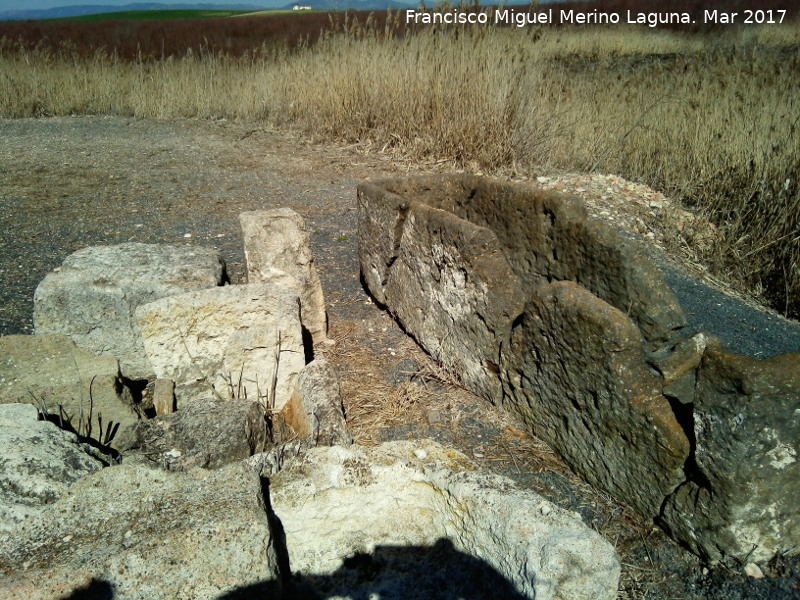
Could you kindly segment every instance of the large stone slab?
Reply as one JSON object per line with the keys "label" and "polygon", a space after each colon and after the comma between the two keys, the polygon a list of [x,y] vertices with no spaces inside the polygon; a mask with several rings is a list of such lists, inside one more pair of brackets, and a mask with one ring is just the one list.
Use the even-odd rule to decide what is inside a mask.
{"label": "large stone slab", "polygon": [[710,560],[717,560],[726,555],[755,562],[766,561],[776,554],[800,546],[800,380],[800,352],[761,360],[738,356],[723,349],[718,341],[711,337],[698,372],[698,390],[694,406],[694,430],[696,445],[693,469],[689,471],[690,479],[670,498],[665,507],[664,520],[674,535],[699,554]]}
{"label": "large stone slab", "polygon": [[503,351],[504,406],[522,417],[535,433],[549,444],[578,472],[592,483],[625,500],[651,518],[659,515],[663,499],[685,480],[683,468],[689,453],[689,441],[661,390],[659,377],[648,367],[639,330],[627,316],[573,282],[558,282],[537,290],[513,331],[508,345]]}
{"label": "large stone slab", "polygon": [[41,514],[7,534],[0,534],[0,595],[7,600],[55,600],[68,597],[113,598],[117,600],[150,600],[160,598],[218,599],[226,594],[247,593],[269,600],[281,598],[280,571],[261,482],[249,468],[236,464],[217,471],[198,469],[185,473],[170,473],[141,466],[121,465],[84,477],[71,486],[68,495],[47,507]]}
{"label": "large stone slab", "polygon": [[315,268],[309,233],[301,216],[288,207],[269,210],[242,212],[240,216],[249,283],[265,283],[274,280],[273,270],[282,271],[296,280],[300,298],[302,322],[315,344],[322,342],[327,335],[327,317],[323,292],[318,274]]}
{"label": "large stone slab", "polygon": [[523,311],[524,301],[521,283],[509,266],[494,233],[486,228],[476,226],[447,212],[421,204],[414,204],[408,211],[396,257],[388,273],[384,288],[385,301],[407,332],[413,336],[440,362],[459,376],[469,389],[489,399],[499,399],[501,391],[498,373],[500,346],[509,337],[512,322]]}
{"label": "large stone slab", "polygon": [[3,451],[0,455],[0,532],[9,531],[25,521],[34,517],[48,505],[63,497],[72,483],[89,474],[98,471],[104,466],[102,462],[90,454],[90,448],[79,442],[76,435],[62,430],[52,423],[38,420],[38,410],[29,404],[10,404],[0,406],[0,447]]}
{"label": "large stone slab", "polygon": [[620,567],[614,548],[572,513],[561,509],[532,492],[517,489],[511,480],[478,471],[464,455],[427,440],[415,442],[390,442],[375,448],[318,447],[285,462],[283,471],[271,478],[272,505],[283,526],[292,570],[298,583],[331,597],[367,598],[374,593],[382,597],[421,600],[433,597],[485,597],[588,600],[615,599]]}
{"label": "large stone slab", "polygon": [[729,554],[739,559],[766,558],[796,546],[798,482],[796,470],[799,363],[796,353],[760,362],[733,355],[710,343],[710,334],[688,330],[682,309],[642,247],[588,216],[578,200],[532,187],[467,176],[429,176],[364,183],[358,187],[359,251],[363,278],[371,292],[436,359],[453,370],[469,388],[494,402],[500,399],[589,481],[634,506],[639,512],[665,525],[676,539],[712,561]]}
{"label": "large stone slab", "polygon": [[578,200],[532,186],[508,183],[466,175],[453,175],[380,180],[359,185],[359,239],[362,270],[371,292],[382,302],[382,287],[396,255],[408,211],[415,202],[447,211],[476,225],[491,229],[496,235],[508,262],[528,291],[554,280],[573,280],[630,316],[640,328],[645,339],[655,347],[669,340],[676,330],[686,326],[686,319],[675,297],[640,245],[621,237],[612,228],[590,218]]}
{"label": "large stone slab", "polygon": [[155,245],[136,243],[126,243],[121,245],[88,247],[67,257],[60,268],[47,275],[37,288],[34,297],[34,323],[37,334],[66,334],[81,347],[99,355],[117,357],[124,376],[130,379],[145,379],[154,373],[147,360],[134,318],[135,307],[163,297],[221,285],[226,278],[224,261],[214,249],[174,245]]}
{"label": "large stone slab", "polygon": [[110,442],[111,446],[116,445],[114,432],[134,425],[140,419],[132,406],[132,401],[122,382],[117,361],[114,357],[99,357],[84,349],[77,347],[71,339],[63,335],[0,336],[0,403],[27,403],[60,418],[77,432],[104,444]]}
{"label": "large stone slab", "polygon": [[239,398],[259,402],[267,410],[279,411],[289,400],[294,392],[298,376],[305,364],[305,352],[301,327],[299,298],[293,290],[281,285],[249,284],[208,289],[165,298],[139,307],[136,311],[136,318],[146,351],[157,377],[174,380],[178,411],[187,401],[212,398]]}

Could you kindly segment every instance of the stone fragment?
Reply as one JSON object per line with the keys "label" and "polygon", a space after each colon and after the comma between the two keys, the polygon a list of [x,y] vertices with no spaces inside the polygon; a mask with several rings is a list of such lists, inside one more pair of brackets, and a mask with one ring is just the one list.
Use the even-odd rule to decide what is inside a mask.
{"label": "stone fragment", "polygon": [[259,403],[249,400],[232,400],[203,399],[183,402],[179,411],[142,422],[121,438],[118,445],[124,462],[140,462],[172,470],[186,470],[193,467],[217,468],[264,451],[270,444],[267,420],[263,407]]}
{"label": "stone fragment", "polygon": [[684,405],[690,405],[694,402],[696,387],[696,370],[700,363],[708,338],[705,333],[698,333],[688,338],[680,340],[673,344],[668,345],[651,354],[648,360],[649,364],[661,374],[664,395],[677,401]]}
{"label": "stone fragment", "polygon": [[175,410],[175,393],[174,395],[175,383],[170,379],[160,378],[155,380],[153,396],[153,406],[156,413],[159,416],[173,413]]}
{"label": "stone fragment", "polygon": [[16,335],[0,337],[0,404],[13,403],[27,403],[58,417],[80,434],[104,444],[108,442],[114,447],[115,432],[138,423],[139,417],[132,407],[130,397],[122,382],[117,361],[112,357],[99,357],[84,349],[77,347],[71,339],[63,335]]}
{"label": "stone fragment", "polygon": [[301,216],[289,208],[242,212],[240,216],[249,283],[270,283],[275,277],[272,271],[277,270],[282,271],[295,279],[299,288],[302,324],[316,344],[325,340],[327,332],[327,317],[323,292],[311,250],[309,233]]}
{"label": "stone fragment", "polygon": [[81,478],[102,468],[104,463],[91,455],[89,447],[79,442],[76,435],[60,429],[52,423],[38,420],[38,410],[29,404],[0,404],[0,421],[4,425],[0,430],[0,447],[2,451],[0,458],[0,533],[14,529],[18,525],[35,516],[48,505],[63,497],[71,484]]}
{"label": "stone fragment", "polygon": [[539,289],[516,324],[507,347],[503,351],[504,406],[522,418],[535,434],[554,448],[569,465],[593,484],[630,503],[645,516],[659,516],[662,500],[684,480],[683,466],[689,454],[689,441],[661,392],[659,378],[647,365],[640,332],[633,322],[621,312],[574,283],[558,282]]}
{"label": "stone fragment", "polygon": [[698,392],[694,403],[695,465],[689,473],[690,479],[666,501],[663,519],[673,535],[700,556],[715,561],[727,555],[743,561],[766,562],[778,553],[800,545],[800,460],[800,353],[787,354],[761,360],[736,355],[725,350],[716,339],[710,338],[698,374]]}
{"label": "stone fragment", "polygon": [[194,600],[215,600],[232,593],[254,595],[265,600],[281,599],[281,573],[260,478],[244,465],[234,465],[215,471],[198,469],[185,473],[169,473],[136,465],[122,465],[104,469],[74,483],[66,496],[45,508],[40,515],[6,535],[0,534],[0,578],[4,600],[51,600],[70,597],[112,597],[116,600],[151,600],[157,598],[190,598]]}
{"label": "stone fragment", "polygon": [[307,597],[324,590],[326,597],[366,598],[378,589],[381,597],[420,600],[440,596],[442,588],[452,592],[452,597],[486,597],[588,600],[615,599],[620,567],[613,547],[583,523],[576,514],[561,509],[532,492],[519,490],[511,480],[479,471],[464,455],[427,440],[412,442],[390,442],[375,448],[317,447],[285,462],[283,470],[271,479],[272,505],[285,530],[289,559],[296,581],[310,589]]}
{"label": "stone fragment", "polygon": [[520,282],[509,266],[494,234],[489,229],[476,226],[447,212],[421,204],[414,204],[407,213],[396,259],[388,273],[384,288],[385,301],[407,332],[415,338],[439,361],[447,368],[458,374],[468,389],[492,401],[497,401],[501,394],[498,370],[500,345],[509,336],[512,322],[522,311],[524,303]]}
{"label": "stone fragment", "polygon": [[764,574],[760,568],[757,564],[751,562],[746,564],[743,569],[746,575],[752,578],[757,579],[764,579]]}
{"label": "stone fragment", "polygon": [[276,428],[282,441],[287,441],[300,438],[308,438],[312,445],[348,445],[352,443],[352,438],[347,428],[339,385],[338,378],[333,367],[327,359],[319,358],[306,365],[300,373],[297,391],[278,416]]}
{"label": "stone fragment", "polygon": [[37,334],[66,334],[79,346],[99,355],[117,357],[124,376],[130,379],[146,379],[153,374],[137,330],[134,314],[136,307],[163,297],[220,285],[226,280],[224,262],[215,250],[188,246],[127,243],[115,246],[87,247],[67,257],[60,268],[47,275],[37,288],[34,297],[34,323]]}
{"label": "stone fragment", "polygon": [[297,378],[306,361],[300,319],[298,295],[281,285],[248,284],[210,289],[165,298],[139,307],[136,316],[147,353],[158,377],[174,380],[178,411],[186,401],[208,398],[237,398],[260,402],[266,410],[280,411],[294,392]]}

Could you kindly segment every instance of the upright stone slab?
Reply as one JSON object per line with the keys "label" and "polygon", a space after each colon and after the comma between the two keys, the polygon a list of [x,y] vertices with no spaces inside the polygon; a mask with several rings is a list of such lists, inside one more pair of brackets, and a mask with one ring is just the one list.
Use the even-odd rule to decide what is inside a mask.
{"label": "upright stone slab", "polygon": [[299,298],[293,290],[280,285],[249,284],[216,288],[169,297],[138,307],[136,317],[148,356],[159,378],[174,380],[178,411],[189,400],[216,398],[240,398],[258,402],[268,410],[279,411],[289,400],[295,389],[297,378],[305,363],[305,352],[301,327]]}
{"label": "upright stone slab", "polygon": [[767,561],[774,555],[800,545],[800,373],[800,352],[761,360],[736,355],[725,350],[716,339],[710,338],[698,372],[698,390],[694,404],[695,464],[689,479],[666,503],[664,521],[673,534],[696,553],[710,560],[717,560],[726,555],[753,562]]}
{"label": "upright stone slab", "polygon": [[121,245],[88,247],[67,257],[60,268],[47,275],[37,288],[34,297],[34,323],[37,334],[65,334],[79,346],[101,356],[113,356],[119,360],[123,375],[130,379],[143,379],[152,376],[154,370],[148,362],[133,315],[137,306],[171,295],[222,285],[226,277],[224,261],[214,249],[189,246],[127,243]]}
{"label": "upright stone slab", "polygon": [[0,534],[0,587],[4,600],[55,600],[65,598],[113,598],[117,600],[146,600],[176,598],[215,600],[237,594],[275,600],[282,598],[281,572],[260,478],[243,465],[234,465],[215,471],[196,469],[187,473],[170,473],[140,466],[119,465],[88,476],[73,484],[67,495],[45,509],[40,515],[6,535]]}
{"label": "upright stone slab", "polygon": [[531,291],[554,280],[574,280],[602,299],[631,316],[650,345],[657,347],[671,339],[675,332],[686,325],[686,320],[678,302],[658,271],[638,244],[622,238],[608,226],[590,218],[578,200],[528,185],[514,184],[466,175],[452,175],[380,180],[359,185],[359,239],[362,270],[369,289],[381,302],[384,287],[401,243],[402,228],[410,207],[418,203],[449,212],[476,225],[493,231],[510,266],[527,291]]}
{"label": "upright stone slab", "polygon": [[350,445],[353,441],[347,427],[337,373],[326,358],[317,358],[302,369],[296,392],[273,422],[275,428],[276,442],[304,439],[311,445]]}
{"label": "upright stone slab", "polygon": [[76,435],[60,429],[54,423],[38,420],[38,410],[29,404],[9,404],[0,406],[0,447],[2,451],[0,459],[0,533],[9,531],[37,515],[47,506],[65,495],[70,485],[84,476],[99,471],[104,464],[89,453],[90,448],[79,442]]}
{"label": "upright stone slab", "polygon": [[501,393],[498,371],[500,346],[510,333],[512,321],[522,312],[524,301],[520,282],[509,266],[494,234],[488,229],[476,226],[447,212],[416,203],[409,211],[405,221],[400,245],[385,284],[385,297],[387,304],[406,330],[413,336],[438,360],[458,375],[469,389],[493,401],[498,401]]}
{"label": "upright stone slab", "polygon": [[116,433],[137,423],[140,417],[132,407],[130,395],[123,386],[117,361],[114,357],[99,357],[84,349],[77,347],[71,339],[63,335],[0,336],[0,403],[27,403],[62,419],[76,431],[100,442],[115,446]]}
{"label": "upright stone slab", "polygon": [[518,322],[503,353],[502,371],[506,407],[520,415],[536,434],[553,447],[570,466],[595,485],[630,503],[645,515],[653,518],[659,515],[663,499],[685,479],[683,468],[689,453],[689,442],[660,389],[660,378],[647,366],[640,332],[627,316],[572,282],[558,282],[540,289],[526,307],[524,315]]}
{"label": "upright stone slab", "polygon": [[324,340],[327,333],[327,318],[324,297],[320,281],[314,263],[309,234],[301,216],[291,209],[280,208],[271,210],[243,212],[240,216],[249,283],[266,283],[272,281],[275,276],[271,271],[277,270],[285,272],[297,281],[301,307],[301,320],[316,345]]}
{"label": "upright stone slab", "polygon": [[361,267],[361,273],[365,283],[370,292],[379,303],[386,305],[385,287],[390,268],[397,258],[405,220],[413,200],[389,192],[378,183],[362,183],[357,188],[359,258]]}

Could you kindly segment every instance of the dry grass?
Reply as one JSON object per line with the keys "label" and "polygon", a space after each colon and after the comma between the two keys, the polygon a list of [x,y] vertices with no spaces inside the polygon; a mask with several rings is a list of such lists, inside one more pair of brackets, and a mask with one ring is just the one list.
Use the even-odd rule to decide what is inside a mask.
{"label": "dry grass", "polygon": [[148,118],[190,117],[265,120],[280,126],[298,126],[320,139],[337,139],[379,151],[394,151],[411,160],[444,160],[475,171],[531,176],[553,168],[611,172],[650,184],[703,214],[718,226],[718,237],[694,251],[714,273],[790,315],[800,315],[800,143],[800,26],[749,27],[715,34],[681,33],[645,28],[551,28],[504,29],[489,27],[445,30],[429,27],[399,38],[390,15],[389,24],[344,18],[316,43],[289,50],[278,46],[238,57],[202,49],[159,60],[124,60],[103,49],[84,59],[66,47],[62,53],[4,42],[0,51],[0,115],[8,117],[81,114],[117,114]]}

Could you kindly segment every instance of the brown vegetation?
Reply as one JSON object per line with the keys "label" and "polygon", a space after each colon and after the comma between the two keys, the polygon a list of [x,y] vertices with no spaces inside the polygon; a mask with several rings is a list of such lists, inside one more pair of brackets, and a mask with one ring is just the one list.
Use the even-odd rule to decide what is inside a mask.
{"label": "brown vegetation", "polygon": [[313,13],[268,17],[185,22],[37,23],[2,24],[0,52],[0,116],[13,117],[79,114],[118,114],[149,118],[179,117],[257,119],[300,127],[318,137],[362,144],[367,149],[399,152],[412,159],[446,160],[464,168],[503,175],[532,176],[554,169],[610,172],[648,183],[707,216],[717,226],[716,235],[697,238],[687,229],[682,249],[720,275],[788,315],[800,316],[800,80],[800,26],[729,27],[717,32],[671,32],[662,28],[598,27],[454,28],[420,27],[410,36],[395,14],[329,16]]}

